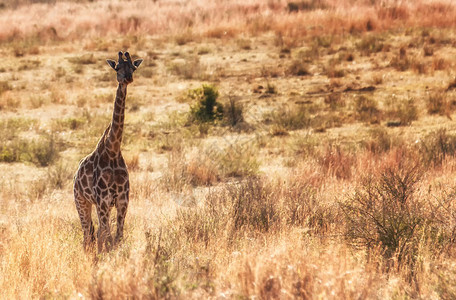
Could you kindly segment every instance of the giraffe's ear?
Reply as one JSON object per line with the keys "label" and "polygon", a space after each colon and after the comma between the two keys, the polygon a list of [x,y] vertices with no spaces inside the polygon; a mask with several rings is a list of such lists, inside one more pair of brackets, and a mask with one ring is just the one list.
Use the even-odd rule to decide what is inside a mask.
{"label": "giraffe's ear", "polygon": [[106,60],[109,65],[115,70],[116,64],[116,62],[112,60],[108,59]]}
{"label": "giraffe's ear", "polygon": [[143,62],[143,59],[136,59],[133,63],[133,64],[136,68],[140,66],[139,65]]}

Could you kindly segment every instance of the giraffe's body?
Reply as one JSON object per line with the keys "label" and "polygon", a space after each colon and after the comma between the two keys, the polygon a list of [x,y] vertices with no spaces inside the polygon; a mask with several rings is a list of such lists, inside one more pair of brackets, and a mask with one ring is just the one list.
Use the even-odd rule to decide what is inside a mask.
{"label": "giraffe's body", "polygon": [[123,228],[129,200],[129,178],[128,171],[120,150],[124,121],[125,104],[127,85],[133,81],[132,74],[143,60],[136,60],[132,62],[128,52],[124,53],[128,60],[121,58],[123,53],[119,52],[119,61],[117,65],[114,61],[108,60],[109,65],[116,70],[119,84],[115,100],[112,120],[99,141],[95,150],[81,161],[74,179],[74,194],[76,207],[80,218],[84,234],[84,245],[86,249],[92,246],[95,240],[94,231],[91,214],[93,204],[95,205],[99,222],[98,237],[98,252],[102,251],[104,245],[109,251],[113,243],[110,227],[110,212],[113,206],[117,209],[117,231],[114,243],[120,242],[123,235]]}

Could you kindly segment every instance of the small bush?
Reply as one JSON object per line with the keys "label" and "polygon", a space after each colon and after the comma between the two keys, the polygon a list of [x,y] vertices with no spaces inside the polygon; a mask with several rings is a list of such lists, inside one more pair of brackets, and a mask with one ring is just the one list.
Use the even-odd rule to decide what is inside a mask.
{"label": "small bush", "polygon": [[82,65],[95,64],[97,61],[93,54],[89,53],[67,59],[72,63],[78,65]]}
{"label": "small bush", "polygon": [[192,31],[188,30],[176,36],[175,37],[175,41],[177,45],[181,46],[189,43],[194,41],[196,38]]}
{"label": "small bush", "polygon": [[80,117],[67,117],[69,118],[62,119],[58,119],[54,120],[52,126],[53,130],[57,131],[76,130],[81,129],[83,125],[87,123],[87,119]]}
{"label": "small bush", "polygon": [[369,140],[365,143],[365,147],[371,152],[377,154],[384,153],[388,151],[392,148],[394,141],[390,134],[388,134],[388,131],[382,127],[376,127],[372,129],[371,129],[369,133],[370,133],[370,140]]}
{"label": "small bush", "polygon": [[67,164],[66,165],[63,161],[59,161],[48,169],[47,178],[47,182],[51,188],[58,189],[62,189],[66,187],[72,180],[73,175],[72,168],[69,168]]}
{"label": "small bush", "polygon": [[391,60],[390,65],[391,66],[395,68],[396,70],[401,71],[405,71],[409,69],[411,65],[411,62],[407,55],[406,49],[403,46],[402,49],[401,47],[398,55],[397,55]]}
{"label": "small bush", "polygon": [[297,2],[299,1],[288,2],[287,6],[287,10],[290,12],[307,11],[319,9],[325,9],[327,8],[327,4],[322,0],[305,0]]}
{"label": "small bush", "polygon": [[443,92],[437,91],[439,92],[435,92],[429,93],[426,105],[428,113],[432,115],[434,114],[438,114],[444,116],[450,116],[450,114],[454,111],[455,107],[455,103],[450,102],[445,92]]}
{"label": "small bush", "polygon": [[317,233],[325,233],[335,221],[335,210],[333,207],[325,205],[318,197],[318,189],[304,181],[293,178],[286,185],[275,187],[276,191],[279,187],[280,195],[275,197],[282,200],[277,204],[283,216],[283,222],[288,225],[308,228]]}
{"label": "small bush", "polygon": [[250,50],[252,49],[251,42],[249,39],[238,39],[236,42],[239,48],[243,50]]}
{"label": "small bush", "polygon": [[4,141],[0,146],[0,161],[7,162],[14,162],[25,161],[32,162],[37,165],[43,167],[52,164],[59,155],[59,148],[53,135],[44,135],[33,141],[24,140],[19,137],[16,137],[9,141]]}
{"label": "small bush", "polygon": [[12,88],[10,84],[6,81],[0,81],[0,95],[1,95],[5,92],[9,90],[12,90]]}
{"label": "small bush", "polygon": [[449,66],[450,64],[446,60],[442,58],[434,57],[432,61],[432,69],[433,71],[437,71],[446,70]]}
{"label": "small bush", "polygon": [[391,258],[395,256],[400,264],[413,262],[417,251],[421,232],[425,223],[422,201],[416,195],[416,186],[422,174],[418,166],[410,164],[404,164],[399,167],[388,169],[380,175],[365,178],[361,186],[353,197],[341,206],[346,218],[346,236],[351,244],[371,249],[380,246],[386,258]]}
{"label": "small bush", "polygon": [[53,135],[46,135],[31,143],[29,148],[29,152],[27,153],[30,157],[31,161],[40,166],[47,166],[54,162],[59,155],[57,146],[55,138]]}
{"label": "small bush", "polygon": [[418,119],[418,109],[415,103],[414,99],[411,98],[404,101],[397,102],[397,100],[393,105],[393,106],[390,110],[386,111],[386,116],[392,121],[397,123],[402,126],[408,126],[414,121]]}
{"label": "small bush", "polygon": [[375,123],[379,123],[381,118],[381,113],[379,109],[378,110],[378,105],[376,100],[372,98],[363,96],[359,96],[355,101],[355,111],[359,120],[363,122],[367,122],[372,124]]}
{"label": "small bush", "polygon": [[225,177],[240,177],[253,176],[257,174],[260,164],[257,158],[257,152],[258,150],[255,144],[247,142],[243,144],[234,142],[223,149],[215,147],[211,149],[207,152],[209,159],[216,163],[220,174]]}
{"label": "small bush", "polygon": [[207,77],[205,74],[205,68],[200,62],[199,57],[197,55],[186,58],[184,61],[176,61],[170,64],[168,68],[172,74],[179,76],[185,79],[203,79]]}
{"label": "small bush", "polygon": [[310,73],[308,65],[304,61],[299,59],[294,59],[288,68],[288,74],[296,76],[305,76],[310,75]]}
{"label": "small bush", "polygon": [[373,35],[367,35],[367,36],[363,38],[360,42],[356,44],[356,48],[364,55],[368,56],[368,55],[382,51],[384,47],[384,42],[383,44],[382,39],[377,36]]}
{"label": "small bush", "polygon": [[337,110],[337,109],[345,106],[345,102],[343,98],[341,93],[331,93],[327,95],[324,100],[325,104],[328,104],[331,110]]}
{"label": "small bush", "polygon": [[297,130],[309,127],[311,123],[311,116],[308,109],[303,106],[299,106],[292,108],[284,107],[272,113],[266,115],[264,120],[266,123],[270,123],[284,129],[289,130]]}
{"label": "small bush", "polygon": [[240,184],[228,188],[228,195],[232,202],[231,214],[232,224],[232,234],[241,232],[248,230],[263,232],[267,232],[273,229],[275,225],[280,224],[280,212],[276,200],[272,195],[272,190],[261,181],[257,179],[250,179]]}
{"label": "small bush", "polygon": [[447,133],[446,129],[442,129],[431,133],[424,137],[419,145],[419,151],[424,163],[428,165],[440,166],[447,157],[455,157],[456,153],[456,135],[452,135]]}
{"label": "small bush", "polygon": [[333,147],[331,146],[326,148],[326,151],[319,157],[318,162],[322,167],[325,174],[341,179],[350,179],[352,175],[352,167],[355,161],[354,156],[350,154],[345,151],[339,146]]}
{"label": "small bush", "polygon": [[154,69],[152,67],[146,66],[143,68],[139,68],[139,71],[138,69],[139,76],[146,78],[152,78],[154,75]]}
{"label": "small bush", "polygon": [[225,103],[223,111],[225,115],[223,115],[225,123],[232,127],[234,127],[244,122],[243,109],[243,105],[238,102],[234,97],[230,97],[228,101]]}
{"label": "small bush", "polygon": [[328,78],[341,78],[345,76],[345,71],[339,67],[338,67],[333,64],[331,64],[327,66],[325,72]]}
{"label": "small bush", "polygon": [[211,85],[204,85],[200,88],[194,89],[189,91],[188,97],[194,101],[194,103],[191,107],[190,116],[190,121],[203,122],[212,122],[223,118],[223,108],[222,104],[216,101],[219,95],[216,87]]}

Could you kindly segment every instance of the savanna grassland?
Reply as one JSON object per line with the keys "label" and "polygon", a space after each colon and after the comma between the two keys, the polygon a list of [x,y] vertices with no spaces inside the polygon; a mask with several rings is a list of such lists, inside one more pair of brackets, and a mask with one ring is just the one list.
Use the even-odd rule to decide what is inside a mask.
{"label": "savanna grassland", "polygon": [[[0,299],[52,298],[227,299],[456,299],[456,286],[456,72],[456,5],[451,1],[304,0],[184,1],[4,1],[0,7]],[[123,243],[109,253],[83,252],[82,231],[73,200],[72,179],[80,160],[94,149],[111,118],[117,81],[105,59],[116,59],[119,49],[144,60],[128,89],[122,150],[130,172],[131,193]]]}

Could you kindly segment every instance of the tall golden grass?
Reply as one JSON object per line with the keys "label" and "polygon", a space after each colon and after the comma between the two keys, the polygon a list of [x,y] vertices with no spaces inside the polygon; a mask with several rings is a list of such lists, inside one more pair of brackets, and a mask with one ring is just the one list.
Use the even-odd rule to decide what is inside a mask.
{"label": "tall golden grass", "polygon": [[[5,2],[0,11],[0,53],[7,53],[0,65],[0,299],[58,298],[219,299],[456,299],[456,199],[455,195],[456,137],[453,121],[455,106],[452,75],[455,11],[453,1],[341,1],[331,0],[297,1],[261,0],[231,1],[42,1],[23,0]],[[115,75],[104,62],[120,48],[137,48],[144,61],[128,93],[125,133],[122,147],[130,171],[131,200],[127,216],[124,241],[110,253],[83,252],[82,231],[73,200],[71,179],[80,158],[92,151],[110,119],[115,87]],[[219,87],[220,100],[231,115],[211,123],[198,123],[188,115],[193,104],[186,94],[206,80]]]}
{"label": "tall golden grass", "polygon": [[[258,0],[238,1],[214,1],[192,0],[190,1],[129,1],[63,2],[14,5],[12,9],[7,6],[0,13],[0,41],[6,41],[18,38],[38,37],[42,40],[71,40],[89,37],[93,38],[128,34],[133,35],[147,34],[152,35],[173,35],[184,32],[190,32],[195,35],[222,38],[240,34],[256,35],[271,31],[284,36],[299,37],[322,34],[339,34],[349,32],[379,31],[407,27],[454,27],[456,23],[456,12],[454,3],[450,0],[386,1],[336,1],[332,0],[322,1],[325,7],[291,12],[287,5],[290,1],[262,1]],[[311,3],[316,1],[301,1]]]}

